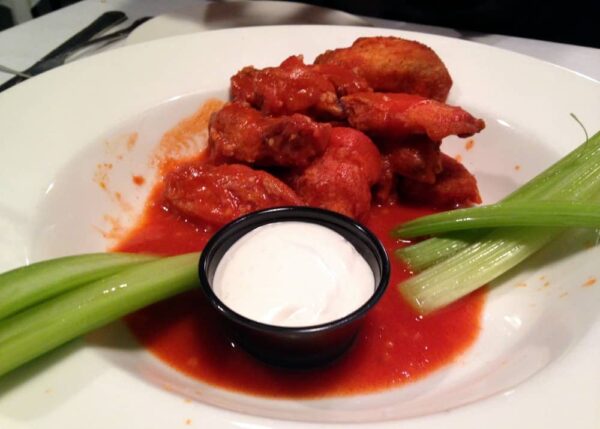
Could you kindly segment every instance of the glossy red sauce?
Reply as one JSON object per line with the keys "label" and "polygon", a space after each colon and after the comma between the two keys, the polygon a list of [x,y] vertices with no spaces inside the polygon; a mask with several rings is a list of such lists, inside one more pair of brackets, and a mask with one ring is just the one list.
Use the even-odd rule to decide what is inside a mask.
{"label": "glossy red sauce", "polygon": [[[223,332],[218,320],[199,291],[181,295],[139,311],[126,319],[127,324],[141,343],[162,360],[180,371],[205,382],[227,389],[259,395],[283,397],[311,397],[355,394],[385,389],[416,380],[451,362],[473,343],[479,333],[484,294],[477,292],[435,314],[425,317],[418,316],[402,299],[395,286],[410,275],[407,269],[393,257],[393,250],[400,245],[389,237],[389,231],[400,222],[427,214],[428,210],[408,207],[390,206],[372,210],[367,226],[380,237],[388,251],[392,262],[391,284],[383,298],[368,316],[356,342],[348,353],[327,367],[312,370],[294,371],[271,367],[255,359],[231,342]],[[211,227],[201,227],[184,221],[166,209],[161,199],[162,188],[159,184],[151,196],[145,213],[138,226],[116,249],[121,251],[158,253],[168,255],[200,250],[215,230]]]}

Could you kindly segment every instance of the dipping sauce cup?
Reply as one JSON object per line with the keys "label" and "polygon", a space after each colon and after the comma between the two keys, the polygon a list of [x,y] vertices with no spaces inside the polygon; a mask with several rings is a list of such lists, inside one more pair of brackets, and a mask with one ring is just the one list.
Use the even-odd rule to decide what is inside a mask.
{"label": "dipping sauce cup", "polygon": [[[207,244],[200,258],[199,269],[202,290],[213,307],[221,316],[235,342],[239,344],[256,357],[273,365],[296,368],[306,368],[327,364],[344,353],[352,344],[365,317],[382,296],[389,282],[390,266],[387,254],[377,237],[363,226],[349,218],[327,210],[304,207],[281,207],[254,212],[229,223],[217,232]],[[372,271],[375,283],[373,293],[367,301],[355,310],[338,319],[311,326],[280,326],[263,323],[246,317],[232,310],[219,298],[213,289],[213,282],[217,268],[226,252],[239,240],[251,231],[261,226],[281,222],[305,222],[320,225],[330,229],[344,237],[364,259]]]}

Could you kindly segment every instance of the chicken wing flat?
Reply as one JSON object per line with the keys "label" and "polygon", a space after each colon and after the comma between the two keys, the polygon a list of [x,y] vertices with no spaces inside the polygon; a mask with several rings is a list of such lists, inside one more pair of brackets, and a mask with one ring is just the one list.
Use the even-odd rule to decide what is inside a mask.
{"label": "chicken wing flat", "polygon": [[425,204],[429,206],[444,209],[468,206],[481,203],[481,199],[475,177],[460,163],[454,159],[442,153],[442,172],[437,176],[435,184],[429,184],[405,178],[398,178],[398,190],[399,194],[402,199]]}
{"label": "chicken wing flat", "polygon": [[298,114],[278,117],[266,117],[256,110],[240,103],[228,103],[219,111],[212,116],[209,126],[209,145],[211,158],[215,163],[228,162],[252,163],[257,165],[264,166],[304,167],[323,153],[328,143],[331,125],[315,122],[306,116]]}
{"label": "chicken wing flat", "polygon": [[366,81],[345,68],[334,65],[317,66],[313,65],[305,65],[301,56],[293,56],[286,59],[279,67],[271,67],[259,70],[252,67],[246,67],[231,78],[231,100],[246,102],[266,115],[288,115],[296,113],[300,113],[323,119],[341,119],[343,115],[339,100],[339,96],[371,90]]}
{"label": "chicken wing flat", "polygon": [[317,57],[315,64],[330,64],[343,67],[366,79],[367,83],[376,91],[408,93],[415,94],[440,101],[445,101],[452,85],[452,80],[444,64],[435,52],[425,45],[418,42],[394,37],[369,37],[357,39],[351,47],[332,50],[326,52]]}
{"label": "chicken wing flat", "polygon": [[382,164],[381,157],[377,148],[369,138],[361,132],[348,128],[337,127],[332,129],[329,145],[324,155],[307,168],[301,176],[295,180],[294,188],[303,200],[309,205],[332,210],[353,218],[360,219],[369,212],[371,200],[371,186],[378,181],[382,171]]}
{"label": "chicken wing flat", "polygon": [[276,178],[265,172],[256,170],[240,164],[227,164],[216,166],[208,164],[197,163],[184,165],[166,175],[164,196],[169,206],[174,208],[185,217],[217,225],[222,225],[250,212],[271,207],[294,205],[304,205],[300,199],[293,190]]}
{"label": "chicken wing flat", "polygon": [[413,135],[427,135],[432,141],[438,141],[450,135],[456,135],[462,137],[467,137],[482,130],[485,126],[484,120],[476,118],[459,107],[447,105],[437,101],[410,94],[369,92],[349,95],[342,98],[342,102],[349,123],[353,127],[374,137],[392,138],[396,139],[403,138]]}

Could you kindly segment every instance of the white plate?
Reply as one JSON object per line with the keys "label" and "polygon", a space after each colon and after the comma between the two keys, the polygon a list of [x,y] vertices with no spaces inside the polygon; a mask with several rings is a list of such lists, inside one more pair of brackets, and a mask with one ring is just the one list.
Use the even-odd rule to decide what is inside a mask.
{"label": "white plate", "polygon": [[304,24],[337,25],[369,25],[364,19],[348,13],[332,9],[302,3],[278,1],[258,0],[254,1],[231,1],[198,3],[169,13],[160,15],[146,22],[134,30],[127,39],[127,44],[134,44],[171,36],[187,34],[203,31],[228,28],[234,28],[254,26]]}
{"label": "white plate", "polygon": [[[564,69],[517,54],[467,42],[430,35],[356,27],[282,26],[216,31],[161,40],[120,49],[71,64],[24,83],[0,95],[0,271],[32,260],[68,253],[104,249],[109,244],[97,230],[110,226],[105,214],[123,214],[119,221],[126,225],[140,208],[148,188],[131,185],[131,174],[151,173],[148,156],[163,132],[192,111],[208,96],[225,95],[229,76],[244,65],[273,66],[291,53],[303,53],[309,60],[325,49],[348,45],[359,35],[393,34],[420,40],[436,49],[455,78],[450,100],[487,120],[488,128],[475,139],[475,147],[468,152],[460,140],[445,141],[445,151],[460,155],[479,180],[486,202],[499,198],[583,141],[583,132],[568,114],[574,111],[591,132],[600,128],[600,84]],[[418,383],[372,395],[309,401],[270,400],[220,391],[178,374],[132,344],[118,324],[70,345],[0,380],[0,428],[127,428],[204,427],[217,428],[308,427],[310,422],[338,422],[327,427],[346,427],[348,421],[364,422],[366,427],[443,428],[569,427],[596,428],[600,423],[600,365],[600,286],[581,287],[590,276],[600,277],[598,247],[582,248],[583,240],[594,237],[572,235],[502,282],[489,294],[480,339],[458,361]],[[107,193],[97,183],[104,162],[113,162]],[[127,136],[138,131],[136,147],[127,151]],[[117,190],[128,203],[126,208],[114,195]]]}

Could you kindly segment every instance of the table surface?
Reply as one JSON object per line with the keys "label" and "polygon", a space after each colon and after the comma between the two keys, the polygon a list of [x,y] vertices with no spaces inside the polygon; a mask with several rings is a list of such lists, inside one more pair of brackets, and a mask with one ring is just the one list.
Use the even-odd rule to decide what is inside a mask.
{"label": "table surface", "polygon": [[[22,71],[85,26],[102,13],[111,10],[120,10],[126,13],[130,19],[151,15],[155,16],[195,4],[204,0],[86,0],[4,31],[0,32],[0,64]],[[430,33],[469,40],[510,50],[528,55],[568,68],[600,81],[600,49],[500,35],[465,32],[460,30],[372,18],[364,18],[375,26]],[[12,76],[0,71],[0,84]]]}

